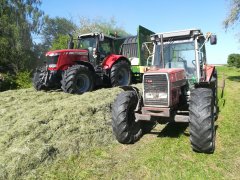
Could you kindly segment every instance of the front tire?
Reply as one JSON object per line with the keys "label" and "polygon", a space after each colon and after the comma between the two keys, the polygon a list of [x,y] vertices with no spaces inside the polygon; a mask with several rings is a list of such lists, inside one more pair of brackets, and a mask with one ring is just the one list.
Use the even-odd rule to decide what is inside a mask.
{"label": "front tire", "polygon": [[63,77],[61,82],[62,84],[62,90],[67,93],[76,94],[81,94],[85,92],[90,91],[93,89],[94,83],[92,72],[86,67],[81,65],[75,65],[70,67],[64,72]]}
{"label": "front tire", "polygon": [[125,61],[121,60],[122,61],[119,61],[112,66],[110,74],[111,84],[113,87],[120,86],[126,86],[131,84],[131,71],[129,63]]}
{"label": "front tire", "polygon": [[214,115],[214,102],[213,93],[211,89],[205,88],[196,88],[198,89],[194,89],[191,93],[189,109],[189,113],[190,121],[189,125],[190,131],[190,139],[192,147],[193,150],[197,152],[206,153],[213,153],[215,149],[215,136]]}
{"label": "front tire", "polygon": [[211,82],[212,84],[213,82],[213,85],[212,89],[214,98],[214,119],[217,120],[219,111],[218,102],[218,78],[217,71],[216,69],[212,77]]}
{"label": "front tire", "polygon": [[32,80],[34,89],[38,91],[43,90],[47,89],[46,88],[45,83],[44,85],[44,80],[46,76],[47,70],[46,72],[45,67],[40,68],[36,69],[36,72],[35,72]]}
{"label": "front tire", "polygon": [[134,91],[125,91],[121,93],[117,96],[117,97],[113,104],[112,109],[112,124],[113,132],[115,136],[118,141],[119,142],[123,144],[131,144],[139,140],[141,137],[143,133],[140,122],[135,122],[135,118],[134,111],[136,107],[138,102],[138,98],[136,92]]}

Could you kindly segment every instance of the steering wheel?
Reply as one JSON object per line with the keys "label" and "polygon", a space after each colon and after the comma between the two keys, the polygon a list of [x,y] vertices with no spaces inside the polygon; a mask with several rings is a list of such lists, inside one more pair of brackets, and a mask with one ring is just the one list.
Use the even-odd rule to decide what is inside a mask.
{"label": "steering wheel", "polygon": [[181,62],[185,62],[187,61],[182,58],[182,57],[178,57],[178,61]]}

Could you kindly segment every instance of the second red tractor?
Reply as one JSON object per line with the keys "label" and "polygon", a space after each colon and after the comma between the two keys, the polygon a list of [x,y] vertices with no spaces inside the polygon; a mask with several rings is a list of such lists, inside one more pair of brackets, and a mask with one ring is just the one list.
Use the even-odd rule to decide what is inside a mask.
{"label": "second red tractor", "polygon": [[78,94],[83,93],[87,91],[91,91],[95,86],[104,84],[105,85],[116,86],[129,85],[131,81],[131,75],[130,62],[128,58],[122,55],[117,55],[117,49],[120,49],[117,46],[121,40],[111,36],[107,36],[101,33],[88,33],[90,34],[85,34],[78,37],[77,49],[73,49],[74,45],[72,36],[69,44],[67,49],[51,51],[47,52],[46,57],[47,55],[46,67],[38,69],[34,74],[33,83],[36,90],[59,88],[62,88],[64,92]]}

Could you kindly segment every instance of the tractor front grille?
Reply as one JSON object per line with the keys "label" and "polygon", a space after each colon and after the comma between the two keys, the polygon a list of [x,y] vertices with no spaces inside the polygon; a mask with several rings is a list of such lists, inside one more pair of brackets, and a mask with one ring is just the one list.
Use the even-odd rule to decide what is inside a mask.
{"label": "tractor front grille", "polygon": [[47,65],[56,65],[58,61],[59,55],[54,55],[56,56],[47,56],[47,63],[46,61]]}
{"label": "tractor front grille", "polygon": [[154,74],[148,74],[144,75],[144,80],[143,78],[144,84],[144,105],[147,106],[165,107],[169,106],[169,86],[167,74],[156,74],[152,73]]}

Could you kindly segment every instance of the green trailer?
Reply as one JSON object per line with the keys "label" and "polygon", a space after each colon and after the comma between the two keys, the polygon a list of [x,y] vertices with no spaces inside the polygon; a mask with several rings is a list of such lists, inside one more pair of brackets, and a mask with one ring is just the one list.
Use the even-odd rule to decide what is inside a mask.
{"label": "green trailer", "polygon": [[129,59],[131,63],[131,68],[133,75],[133,83],[141,82],[142,80],[142,76],[145,71],[147,67],[151,66],[151,61],[153,45],[150,39],[150,35],[154,34],[154,32],[142,26],[140,26],[139,25],[137,33],[138,32],[136,36],[132,36],[122,39],[118,39],[121,44],[120,49],[120,53]]}

